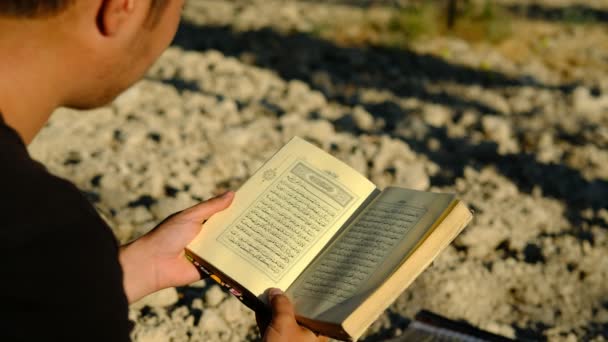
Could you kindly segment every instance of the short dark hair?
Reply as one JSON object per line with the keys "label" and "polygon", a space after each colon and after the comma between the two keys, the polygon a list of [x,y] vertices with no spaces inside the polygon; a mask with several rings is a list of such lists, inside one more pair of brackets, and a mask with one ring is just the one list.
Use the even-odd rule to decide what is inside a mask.
{"label": "short dark hair", "polygon": [[[5,16],[12,17],[29,18],[51,16],[59,13],[67,8],[74,0],[0,0],[0,17]],[[151,9],[151,16],[157,16],[159,12],[162,12],[167,2],[166,0],[152,0]]]}
{"label": "short dark hair", "polygon": [[0,0],[0,16],[29,18],[54,15],[62,11],[70,5],[74,1],[70,0]]}

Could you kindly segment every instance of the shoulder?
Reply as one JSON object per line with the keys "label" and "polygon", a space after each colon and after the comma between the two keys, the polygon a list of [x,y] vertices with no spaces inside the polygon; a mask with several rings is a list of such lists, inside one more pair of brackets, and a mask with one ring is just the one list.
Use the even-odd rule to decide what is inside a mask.
{"label": "shoulder", "polygon": [[[52,330],[39,332],[52,338],[64,336],[70,341],[80,333],[87,337],[91,331],[98,331],[105,340],[128,341],[128,306],[122,285],[122,272],[118,258],[118,245],[111,231],[75,185],[68,181],[50,174],[43,165],[31,159],[25,146],[15,131],[0,121],[0,242],[0,264],[5,280],[0,296],[3,307],[0,312],[12,314],[11,329],[0,331],[0,341],[3,336],[14,334],[26,340],[34,339],[39,333],[31,329],[19,329],[19,323],[29,327],[34,317],[42,316]],[[112,326],[100,330],[99,321]]]}
{"label": "shoulder", "polygon": [[18,231],[5,227],[37,227],[42,234],[45,227],[60,226],[66,229],[79,225],[77,224],[108,228],[91,205],[76,186],[70,182],[49,173],[44,166],[30,157],[26,147],[15,131],[0,120],[0,173],[0,214],[2,218],[2,225],[0,225],[0,237],[12,233],[26,234],[28,230],[23,228]]}
{"label": "shoulder", "polygon": [[[74,243],[79,242],[79,246],[88,244],[90,248],[101,246],[106,249],[106,253],[116,254],[118,249],[116,240],[110,229],[77,187],[69,181],[49,173],[43,165],[31,158],[25,146],[14,131],[0,121],[0,201],[0,239],[8,250],[29,248],[33,246],[47,246],[55,244],[70,244],[70,248],[77,248]],[[59,253],[59,248],[48,252]]]}
{"label": "shoulder", "polygon": [[[82,246],[89,249],[99,248],[98,254],[111,257],[117,254],[118,247],[113,233],[78,188],[70,182],[49,173],[43,165],[31,158],[25,145],[14,130],[3,123],[0,118],[0,176],[0,240],[5,245],[2,249],[16,253],[28,249],[30,253],[38,254],[34,250],[43,249],[49,246],[58,245],[68,246],[76,251]],[[51,249],[47,251],[50,256],[63,252],[60,248]]]}

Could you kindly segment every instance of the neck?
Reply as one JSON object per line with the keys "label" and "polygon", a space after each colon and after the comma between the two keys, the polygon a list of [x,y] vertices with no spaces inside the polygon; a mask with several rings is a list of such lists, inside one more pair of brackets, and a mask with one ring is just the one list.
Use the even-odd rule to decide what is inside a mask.
{"label": "neck", "polygon": [[49,24],[42,22],[31,23],[17,20],[0,18],[0,32],[11,32],[11,34],[0,35],[0,63],[0,109],[7,124],[17,131],[26,144],[30,143],[36,135],[40,131],[55,109],[61,105],[66,91],[65,84],[59,62],[61,58],[60,50],[51,43],[56,39],[45,33],[52,31],[45,27]]}

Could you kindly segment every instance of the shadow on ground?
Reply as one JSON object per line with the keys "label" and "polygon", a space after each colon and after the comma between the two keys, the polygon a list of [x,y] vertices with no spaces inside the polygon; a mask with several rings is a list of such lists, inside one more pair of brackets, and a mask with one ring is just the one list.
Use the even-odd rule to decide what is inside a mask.
{"label": "shadow on ground", "polygon": [[[450,63],[438,57],[408,50],[391,48],[358,48],[342,47],[304,33],[282,34],[268,28],[255,31],[235,32],[229,27],[199,26],[186,22],[181,26],[173,44],[187,50],[217,50],[228,56],[240,58],[246,56],[248,62],[257,66],[273,70],[286,80],[299,80],[305,82],[313,89],[321,91],[329,99],[349,106],[362,105],[374,116],[383,118],[387,124],[383,132],[404,140],[418,152],[426,155],[441,167],[442,171],[432,182],[437,185],[450,185],[462,175],[467,165],[477,168],[487,165],[493,165],[504,175],[512,180],[524,192],[529,192],[535,187],[539,187],[544,195],[565,201],[569,209],[568,215],[574,225],[580,224],[583,220],[578,213],[583,209],[608,207],[608,182],[601,180],[587,181],[579,171],[564,165],[539,162],[534,153],[511,154],[503,155],[498,152],[498,146],[491,142],[474,144],[466,139],[449,137],[444,128],[422,127],[421,134],[404,136],[399,134],[395,128],[408,122],[408,113],[397,104],[389,101],[382,103],[367,103],[360,98],[361,89],[374,89],[380,91],[389,91],[402,98],[415,98],[425,102],[447,106],[457,115],[466,110],[474,110],[484,115],[505,115],[500,110],[478,101],[466,99],[441,91],[431,91],[426,86],[444,82],[479,86],[484,88],[530,87],[560,92],[566,94],[571,92],[575,85],[546,85],[530,76],[513,77],[499,72],[482,70]],[[442,148],[438,151],[431,151],[427,147],[430,138],[439,139]],[[337,128],[357,134],[364,133],[351,126],[338,124]],[[169,82],[188,84],[178,80]]]}
{"label": "shadow on ground", "polygon": [[[462,177],[466,166],[478,169],[491,165],[517,185],[520,191],[530,193],[536,188],[542,190],[542,195],[563,201],[567,208],[567,215],[572,224],[571,230],[560,233],[573,235],[582,241],[594,242],[593,232],[585,227],[596,224],[608,227],[608,222],[588,222],[580,214],[581,210],[589,208],[596,209],[608,207],[608,182],[604,180],[587,180],[580,171],[561,164],[540,162],[534,153],[499,153],[497,144],[491,141],[475,143],[468,139],[451,137],[445,127],[415,126],[411,114],[399,104],[389,100],[378,103],[367,103],[360,94],[364,88],[390,92],[401,98],[414,98],[426,103],[439,104],[450,108],[455,117],[470,109],[483,115],[504,116],[508,114],[483,102],[460,97],[445,91],[431,91],[428,86],[443,82],[494,89],[530,87],[568,94],[574,89],[574,85],[547,85],[530,76],[515,77],[494,71],[486,71],[452,63],[437,57],[408,50],[385,48],[349,48],[340,46],[304,33],[281,34],[270,29],[235,33],[230,27],[199,26],[184,22],[180,28],[173,44],[185,50],[205,51],[213,49],[256,66],[272,70],[285,80],[299,80],[322,93],[330,100],[349,106],[361,106],[374,116],[387,122],[382,132],[363,132],[346,120],[334,121],[335,129],[356,134],[386,134],[404,141],[418,153],[423,154],[440,166],[441,172],[432,179],[433,185],[453,185],[458,177]],[[367,337],[364,341],[379,341],[388,336],[395,336],[391,329],[408,326],[406,317],[390,312],[391,328]],[[542,340],[545,326],[534,325],[516,329],[517,337]],[[190,80],[170,79],[164,81],[181,90],[200,90],[197,83]],[[439,140],[441,148],[432,150],[428,147],[430,139]],[[191,294],[183,292],[184,301],[202,295],[198,292]],[[511,115],[534,115],[534,113],[511,113]],[[403,127],[408,127],[411,133],[403,134]]]}
{"label": "shadow on ground", "polygon": [[220,51],[226,55],[240,58],[246,55],[249,62],[261,67],[274,70],[283,78],[287,80],[297,79],[306,82],[314,89],[322,91],[328,98],[350,105],[360,104],[358,89],[371,88],[378,90],[388,90],[399,96],[406,97],[413,97],[429,102],[437,103],[460,109],[472,108],[488,114],[502,114],[499,110],[480,102],[464,100],[445,92],[434,92],[427,90],[426,86],[439,82],[452,82],[464,85],[477,85],[487,88],[496,88],[528,86],[570,92],[575,85],[554,86],[543,84],[531,76],[511,77],[495,71],[481,70],[461,65],[453,64],[429,54],[419,54],[410,50],[384,47],[358,48],[342,47],[330,42],[305,33],[282,34],[268,28],[255,31],[235,32],[229,26],[198,26],[184,21],[177,34],[173,44],[187,50],[195,50],[200,51],[212,49]]}
{"label": "shadow on ground", "polygon": [[515,5],[507,6],[507,8],[511,13],[534,20],[540,20],[553,22],[570,23],[574,24],[581,23],[604,23],[608,22],[608,10],[596,8],[585,5],[579,4],[567,6],[555,7],[538,4],[517,4]]}
{"label": "shadow on ground", "polygon": [[[608,10],[605,8],[598,8],[582,4],[576,4],[564,6],[548,6],[545,4],[531,3],[527,4],[498,5],[512,13],[513,15],[533,20],[538,20],[563,23],[579,24],[584,23],[603,23],[608,22]],[[320,3],[328,3],[363,8],[368,8],[379,5],[382,6],[391,6],[397,8],[403,8],[408,5],[402,1],[396,0],[328,0],[324,1],[320,0],[299,0],[303,2]],[[437,0],[438,6],[444,6],[446,5]],[[447,1],[442,2],[447,3]]]}

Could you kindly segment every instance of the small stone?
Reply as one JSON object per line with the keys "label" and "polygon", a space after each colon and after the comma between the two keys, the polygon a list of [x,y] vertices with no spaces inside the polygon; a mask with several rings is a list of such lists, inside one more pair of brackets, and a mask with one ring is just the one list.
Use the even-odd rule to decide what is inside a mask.
{"label": "small stone", "polygon": [[354,120],[358,128],[364,131],[370,131],[374,129],[374,120],[373,116],[360,106],[356,106],[352,114]]}
{"label": "small stone", "polygon": [[379,151],[372,156],[374,167],[374,172],[382,172],[392,165],[394,165],[395,160],[409,160],[413,159],[413,153],[408,145],[402,141],[390,139],[389,137],[383,135]]}
{"label": "small stone", "polygon": [[491,116],[486,116],[482,118],[482,126],[486,137],[491,139],[497,142],[499,146],[499,151],[501,154],[510,153],[516,152],[517,146],[515,142],[512,137],[512,133],[511,126],[507,120],[501,117]]}
{"label": "small stone", "polygon": [[430,138],[427,143],[427,147],[432,151],[438,151],[441,147],[441,141],[435,138]]}
{"label": "small stone", "polygon": [[224,319],[228,322],[234,322],[240,320],[243,315],[242,312],[242,303],[236,298],[231,296],[218,307],[220,313]]}
{"label": "small stone", "polygon": [[225,321],[220,315],[216,309],[207,308],[203,313],[199,323],[199,328],[205,331],[210,332],[229,332],[230,328]]}
{"label": "small stone", "polygon": [[189,285],[191,287],[198,288],[202,288],[206,287],[207,283],[205,279],[202,279],[198,281]]}
{"label": "small stone", "polygon": [[151,206],[151,211],[154,216],[157,220],[162,220],[175,213],[190,207],[196,203],[192,199],[188,194],[183,192],[178,192],[175,198],[164,198],[159,200]]}
{"label": "small stone", "polygon": [[218,285],[213,285],[205,294],[205,300],[206,304],[212,307],[216,307],[223,301],[226,296],[226,295]]}
{"label": "small stone", "polygon": [[204,304],[201,298],[195,298],[192,302],[191,306],[193,309],[197,309],[201,310],[204,309]]}
{"label": "small stone", "polygon": [[410,163],[399,160],[400,161],[395,162],[396,174],[395,185],[400,186],[406,188],[417,190],[427,190],[430,186],[430,180],[428,176],[422,163]]}
{"label": "small stone", "polygon": [[144,223],[153,220],[153,218],[149,211],[146,208],[142,207],[138,207],[132,210],[132,215],[133,223],[138,224]]}
{"label": "small stone", "polygon": [[451,113],[449,109],[443,106],[435,105],[425,105],[424,110],[423,118],[424,116],[424,121],[432,126],[437,127],[443,126],[450,122],[451,118]]}
{"label": "small stone", "polygon": [[138,207],[134,208],[127,208],[122,210],[118,212],[114,219],[119,224],[130,224],[136,226],[140,226],[144,223],[152,221],[153,217],[147,209],[143,207]]}
{"label": "small stone", "polygon": [[134,230],[134,228],[131,224],[127,223],[123,223],[123,224],[114,225],[113,230],[114,233],[116,237],[121,243],[125,243],[129,241],[130,240]]}
{"label": "small stone", "polygon": [[592,119],[596,120],[601,118],[608,110],[608,97],[607,95],[595,97],[593,96],[588,88],[582,86],[575,89],[572,95],[572,99],[574,110],[580,115],[584,115]]}
{"label": "small stone", "polygon": [[500,117],[490,116],[486,116],[482,118],[482,124],[484,132],[491,138],[500,142],[509,139],[511,134],[511,129],[508,122]]}

